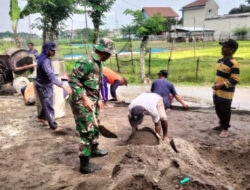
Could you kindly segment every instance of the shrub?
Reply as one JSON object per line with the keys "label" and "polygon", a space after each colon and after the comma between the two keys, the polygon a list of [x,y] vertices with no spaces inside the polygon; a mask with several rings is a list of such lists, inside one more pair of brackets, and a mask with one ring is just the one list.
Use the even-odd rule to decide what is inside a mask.
{"label": "shrub", "polygon": [[250,30],[250,28],[246,27],[237,27],[239,28],[235,28],[233,31],[233,34],[241,39],[244,39],[247,34]]}

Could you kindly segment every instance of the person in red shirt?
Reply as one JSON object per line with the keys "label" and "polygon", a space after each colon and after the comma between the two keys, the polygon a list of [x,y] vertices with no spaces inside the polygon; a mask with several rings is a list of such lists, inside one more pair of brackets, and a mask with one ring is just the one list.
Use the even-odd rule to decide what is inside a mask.
{"label": "person in red shirt", "polygon": [[118,86],[126,85],[127,87],[128,81],[125,77],[122,77],[118,74],[112,70],[106,67],[103,67],[103,83],[101,91],[104,102],[106,102],[108,99],[108,90],[107,83],[111,85],[110,90],[111,95],[114,100],[116,101],[120,101],[116,93]]}

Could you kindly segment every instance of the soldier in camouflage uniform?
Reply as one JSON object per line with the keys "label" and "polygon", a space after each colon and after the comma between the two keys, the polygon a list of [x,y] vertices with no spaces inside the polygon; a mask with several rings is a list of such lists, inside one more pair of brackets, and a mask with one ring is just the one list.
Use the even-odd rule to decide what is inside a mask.
{"label": "soldier in camouflage uniform", "polygon": [[101,99],[100,94],[100,88],[102,81],[102,66],[103,62],[107,60],[111,56],[114,47],[114,43],[110,40],[106,38],[100,40],[99,44],[94,46],[94,52],[90,55],[84,57],[78,61],[77,61],[70,77],[70,81],[69,83],[72,89],[72,95],[69,100],[74,116],[77,131],[80,133],[81,141],[79,145],[80,171],[82,173],[91,173],[97,170],[100,170],[101,168],[89,162],[90,156],[103,156],[109,153],[107,151],[98,149],[98,143],[97,141],[99,134],[98,128],[94,127],[92,113],[93,111],[97,118],[98,114],[98,110],[103,108]]}

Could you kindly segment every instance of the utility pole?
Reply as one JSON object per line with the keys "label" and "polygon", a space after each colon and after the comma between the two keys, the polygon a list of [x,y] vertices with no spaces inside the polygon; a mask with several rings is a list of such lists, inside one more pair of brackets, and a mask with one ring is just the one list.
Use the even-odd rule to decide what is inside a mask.
{"label": "utility pole", "polygon": [[118,24],[117,11],[115,11],[115,19],[116,31],[114,32],[115,36],[115,38],[118,36],[115,34],[118,34]]}
{"label": "utility pole", "polygon": [[116,27],[117,32],[118,30],[118,24],[117,11],[115,11],[115,17],[116,21],[115,19]]}
{"label": "utility pole", "polygon": [[70,19],[72,19],[71,28],[71,57],[73,61],[73,49],[72,45],[73,37],[73,18]]}
{"label": "utility pole", "polygon": [[32,38],[32,34],[31,31],[32,33],[31,28],[31,24],[30,15],[28,16],[29,30],[29,38],[30,42]]}
{"label": "utility pole", "polygon": [[88,39],[88,25],[87,21],[88,23],[87,19],[87,15],[86,6],[84,6],[85,16],[85,27],[86,31],[85,34],[85,38]]}
{"label": "utility pole", "polygon": [[170,64],[172,57],[172,52],[174,48],[175,39],[177,38],[177,27],[178,17],[176,17],[175,21],[176,21],[175,25],[174,36],[172,39],[171,50],[170,51],[170,55],[168,61],[167,70],[169,74],[170,68]]}
{"label": "utility pole", "polygon": [[194,35],[193,39],[194,43],[194,61],[196,58],[196,43],[195,30],[195,17],[193,18],[194,24],[194,32],[193,37]]}
{"label": "utility pole", "polygon": [[86,5],[84,6],[85,16],[85,38],[86,42],[85,47],[86,55],[88,52],[88,46],[87,48],[88,40],[88,27],[87,12]]}
{"label": "utility pole", "polygon": [[[31,22],[30,15],[28,15],[28,19],[29,33],[29,40],[30,42],[32,37],[31,30]],[[21,0],[24,1],[28,1],[26,0]]]}

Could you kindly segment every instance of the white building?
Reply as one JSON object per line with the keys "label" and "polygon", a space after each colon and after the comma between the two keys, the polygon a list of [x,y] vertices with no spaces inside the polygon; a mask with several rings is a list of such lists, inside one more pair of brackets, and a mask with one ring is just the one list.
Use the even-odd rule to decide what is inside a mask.
{"label": "white building", "polygon": [[239,14],[235,14],[218,16],[210,18],[206,18],[205,21],[205,26],[209,28],[213,28],[215,30],[214,37],[217,40],[221,40],[229,38],[236,38],[236,36],[233,36],[233,31],[235,28],[246,27],[250,27],[250,13],[243,13]]}
{"label": "white building", "polygon": [[197,0],[187,5],[182,8],[183,18],[183,26],[186,27],[200,27],[209,28],[215,30],[214,37],[215,40],[225,39],[231,37],[233,37],[233,31],[235,28],[242,27],[250,27],[250,13],[235,14],[229,15],[221,15],[223,16],[218,15],[218,11],[219,7],[215,0]]}
{"label": "white building", "polygon": [[194,27],[204,27],[206,18],[210,18],[218,15],[218,11],[219,7],[215,1],[213,0],[197,0],[187,5],[182,8],[183,18],[183,26],[186,27]]}

